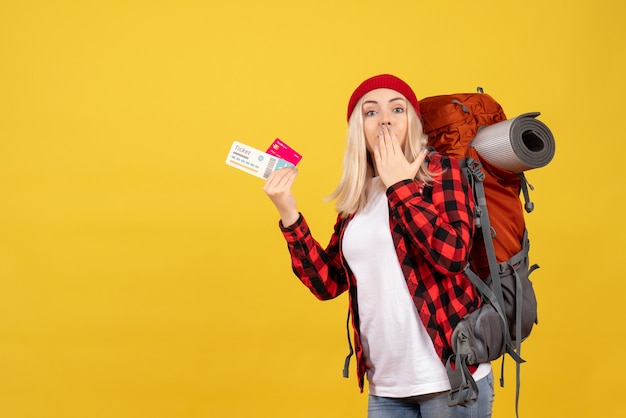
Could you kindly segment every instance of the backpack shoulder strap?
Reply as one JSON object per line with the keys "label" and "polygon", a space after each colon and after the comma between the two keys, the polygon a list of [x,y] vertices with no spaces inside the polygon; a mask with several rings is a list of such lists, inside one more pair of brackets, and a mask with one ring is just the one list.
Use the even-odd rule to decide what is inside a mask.
{"label": "backpack shoulder strap", "polygon": [[489,268],[490,276],[489,275],[490,285],[485,284],[476,274],[467,268],[466,272],[471,281],[478,289],[492,304],[500,316],[505,335],[506,351],[517,362],[524,362],[524,360],[518,355],[512,342],[507,320],[504,309],[504,299],[500,277],[500,273],[492,240],[496,236],[492,228],[489,219],[487,204],[483,183],[485,175],[482,169],[482,164],[472,158],[466,158],[464,168],[474,196],[477,227],[482,231]]}
{"label": "backpack shoulder strap", "polygon": [[[475,200],[476,222],[482,233],[489,266],[490,278],[490,284],[485,283],[480,277],[469,268],[469,263],[466,267],[466,274],[472,283],[484,297],[488,299],[500,317],[504,332],[506,351],[516,362],[516,399],[515,403],[516,415],[518,417],[520,381],[520,364],[526,361],[521,358],[521,342],[522,296],[523,292],[520,278],[513,267],[528,256],[529,249],[527,231],[524,232],[521,251],[502,264],[497,262],[495,251],[493,244],[494,232],[491,227],[488,214],[483,182],[485,176],[481,169],[483,165],[471,158],[467,158],[464,166]],[[504,307],[504,300],[500,278],[500,273],[509,267],[511,267],[516,280],[516,295],[515,324],[517,340],[513,343]],[[525,209],[528,213],[534,209],[528,195],[528,187],[532,188],[522,173],[520,177],[522,190],[526,201]],[[503,356],[500,385],[504,387],[504,358]],[[533,266],[528,274],[537,267]]]}

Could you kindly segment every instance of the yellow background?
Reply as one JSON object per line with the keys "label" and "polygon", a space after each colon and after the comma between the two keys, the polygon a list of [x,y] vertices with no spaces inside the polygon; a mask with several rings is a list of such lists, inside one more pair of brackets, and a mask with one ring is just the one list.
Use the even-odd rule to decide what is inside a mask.
{"label": "yellow background", "polygon": [[[501,102],[509,117],[537,110],[558,141],[555,159],[546,167],[528,172],[537,209],[527,217],[532,242],[531,259],[542,267],[532,275],[540,304],[540,322],[523,348],[521,417],[623,417],[625,273],[624,214],[625,6],[616,0],[572,1],[315,1],[60,1],[0,1],[0,418],[365,417],[367,395],[359,395],[352,363],[350,379],[342,379],[347,298],[320,303],[293,277],[274,209],[262,191],[263,181],[225,165],[226,154],[234,139],[262,149],[278,136],[304,155],[294,193],[318,240],[327,242],[335,216],[333,205],[323,201],[339,180],[344,143],[346,100],[362,79],[381,72],[393,72],[412,84],[418,97],[483,89]],[[508,360],[505,389],[497,388],[494,417],[514,417],[514,370]]]}

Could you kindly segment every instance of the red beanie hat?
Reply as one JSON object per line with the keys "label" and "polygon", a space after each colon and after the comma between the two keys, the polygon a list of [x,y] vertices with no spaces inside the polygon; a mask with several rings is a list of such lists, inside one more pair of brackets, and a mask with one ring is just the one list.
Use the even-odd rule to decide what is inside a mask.
{"label": "red beanie hat", "polygon": [[362,82],[352,94],[348,103],[347,116],[348,122],[358,101],[367,93],[373,90],[381,88],[385,88],[394,90],[404,95],[408,101],[414,108],[418,116],[421,117],[421,115],[418,101],[415,94],[411,88],[407,83],[395,76],[388,74],[382,74],[370,78]]}

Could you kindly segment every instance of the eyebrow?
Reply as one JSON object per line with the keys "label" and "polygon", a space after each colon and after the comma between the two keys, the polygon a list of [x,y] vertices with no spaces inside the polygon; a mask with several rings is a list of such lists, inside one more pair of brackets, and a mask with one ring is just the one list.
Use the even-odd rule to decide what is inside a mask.
{"label": "eyebrow", "polygon": [[[373,100],[370,100],[363,102],[363,105],[372,103],[373,104],[378,104],[378,102]],[[389,99],[389,103],[399,100],[405,100],[401,97],[397,97],[390,100]]]}

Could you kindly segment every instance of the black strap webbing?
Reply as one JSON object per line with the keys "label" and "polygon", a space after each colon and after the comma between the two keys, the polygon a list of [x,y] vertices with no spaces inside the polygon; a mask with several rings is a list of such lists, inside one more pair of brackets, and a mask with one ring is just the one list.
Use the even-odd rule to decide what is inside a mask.
{"label": "black strap webbing", "polygon": [[343,373],[343,377],[348,379],[349,375],[349,366],[351,358],[354,353],[354,351],[350,336],[350,319],[351,313],[349,309],[348,311],[346,329],[347,327],[347,336],[349,348],[349,353],[345,359],[344,364]]}

